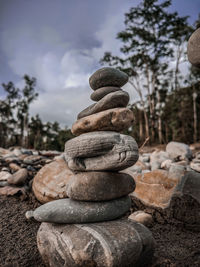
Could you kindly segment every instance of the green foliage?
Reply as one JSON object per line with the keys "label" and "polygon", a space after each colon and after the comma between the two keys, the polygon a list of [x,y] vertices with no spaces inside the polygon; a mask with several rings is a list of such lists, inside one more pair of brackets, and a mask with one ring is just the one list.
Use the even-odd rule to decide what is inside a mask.
{"label": "green foliage", "polygon": [[[194,103],[192,95],[193,89],[192,85],[198,81],[199,77],[199,72],[193,69],[189,70],[189,74],[187,78],[183,77],[180,70],[180,65],[186,58],[186,45],[190,35],[194,31],[194,27],[189,25],[187,16],[183,17],[179,16],[177,12],[168,12],[171,5],[171,0],[160,1],[156,0],[142,0],[139,5],[130,9],[125,15],[124,30],[117,33],[117,38],[121,41],[120,56],[115,56],[110,52],[106,52],[100,62],[101,63],[116,67],[127,73],[129,77],[129,82],[138,94],[140,100],[132,106],[133,112],[136,118],[135,124],[130,132],[130,134],[138,138],[139,143],[143,143],[146,138],[150,138],[151,143],[159,142],[162,143],[173,139],[191,142],[193,138],[191,133],[194,125],[193,108]],[[190,119],[184,121],[183,110],[190,113]],[[180,89],[184,83],[184,78],[189,89]],[[199,18],[195,24],[199,26]],[[178,94],[183,92],[183,96]],[[184,127],[189,127],[185,131]],[[171,64],[172,60],[175,64]]]}
{"label": "green foliage", "polygon": [[2,84],[4,90],[6,94],[6,98],[4,100],[0,100],[0,146],[5,147],[19,145],[40,150],[58,150],[63,151],[65,142],[73,137],[71,130],[66,127],[62,130],[58,122],[50,123],[52,122],[43,123],[41,119],[38,114],[34,117],[29,118],[29,112],[30,104],[38,97],[38,93],[35,91],[36,81],[34,77],[32,78],[27,75],[24,75],[25,86],[21,89],[16,88],[12,81],[7,84]]}

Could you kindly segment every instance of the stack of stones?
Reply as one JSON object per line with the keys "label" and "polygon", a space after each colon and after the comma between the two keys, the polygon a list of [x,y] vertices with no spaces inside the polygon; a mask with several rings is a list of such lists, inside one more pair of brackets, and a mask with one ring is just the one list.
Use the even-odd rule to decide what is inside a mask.
{"label": "stack of stones", "polygon": [[129,101],[129,95],[120,88],[128,81],[128,76],[121,71],[111,68],[102,68],[94,73],[90,78],[90,85],[94,91],[91,96],[91,100],[98,101],[81,112],[72,128],[73,134],[77,136],[66,143],[65,150],[65,158],[68,166],[74,173],[67,187],[68,198],[56,200],[42,205],[33,212],[27,212],[27,218],[32,216],[37,220],[43,222],[38,232],[38,248],[46,265],[53,266],[99,266],[104,267],[145,265],[152,257],[154,242],[151,233],[145,226],[122,217],[128,212],[131,206],[131,201],[128,194],[135,190],[135,182],[131,176],[120,171],[135,164],[138,158],[138,148],[134,138],[118,133],[133,125],[133,113],[126,107]]}

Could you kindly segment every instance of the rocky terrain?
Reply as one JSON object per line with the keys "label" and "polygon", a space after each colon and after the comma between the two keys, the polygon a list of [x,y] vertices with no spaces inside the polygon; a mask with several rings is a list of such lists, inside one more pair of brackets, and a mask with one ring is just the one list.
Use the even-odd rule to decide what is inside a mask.
{"label": "rocky terrain", "polygon": [[[131,209],[126,216],[131,216],[133,220],[144,223],[152,232],[156,242],[154,257],[149,266],[199,266],[200,258],[200,246],[199,242],[200,234],[198,222],[200,213],[198,196],[200,196],[198,184],[193,185],[193,191],[188,192],[187,182],[179,189],[184,179],[179,177],[188,177],[188,173],[192,174],[194,178],[193,181],[200,181],[199,165],[200,145],[196,144],[189,146],[183,145],[184,150],[180,152],[177,148],[177,142],[173,150],[173,155],[171,155],[169,149],[173,143],[166,146],[158,147],[144,147],[140,152],[140,156],[138,161],[134,166],[127,169],[126,171],[132,174],[136,182],[136,189],[131,195],[133,200]],[[36,244],[36,234],[39,224],[34,221],[25,219],[25,214],[27,210],[34,209],[44,203],[56,199],[66,197],[66,190],[63,190],[63,183],[67,184],[69,180],[63,180],[63,176],[70,177],[71,173],[64,162],[62,153],[55,151],[37,151],[24,149],[19,148],[0,149],[0,176],[1,185],[0,189],[1,227],[1,237],[2,245],[0,249],[0,266],[43,266]],[[55,183],[55,179],[59,179],[59,183]],[[55,184],[60,184],[56,188]]]}

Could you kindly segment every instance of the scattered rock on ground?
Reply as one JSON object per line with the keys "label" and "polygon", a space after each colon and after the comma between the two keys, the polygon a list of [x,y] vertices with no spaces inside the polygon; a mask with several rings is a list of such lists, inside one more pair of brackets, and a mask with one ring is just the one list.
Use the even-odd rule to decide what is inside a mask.
{"label": "scattered rock on ground", "polygon": [[27,169],[23,168],[21,169],[20,169],[16,172],[10,177],[9,176],[7,180],[9,184],[18,185],[24,184],[25,183],[28,176],[28,172]]}
{"label": "scattered rock on ground", "polygon": [[154,151],[150,156],[150,158],[151,170],[155,170],[160,168],[163,161],[167,160],[168,158],[169,160],[169,156],[167,152],[163,151]]}
{"label": "scattered rock on ground", "polygon": [[143,211],[136,211],[132,213],[128,218],[129,219],[137,222],[142,224],[146,226],[151,226],[153,222],[153,220],[152,215],[147,213]]}
{"label": "scattered rock on ground", "polygon": [[192,152],[189,147],[189,146],[183,143],[177,142],[171,141],[173,142],[169,142],[166,147],[166,151],[169,155],[171,159],[177,160],[182,160],[189,159],[189,161],[192,157]]}

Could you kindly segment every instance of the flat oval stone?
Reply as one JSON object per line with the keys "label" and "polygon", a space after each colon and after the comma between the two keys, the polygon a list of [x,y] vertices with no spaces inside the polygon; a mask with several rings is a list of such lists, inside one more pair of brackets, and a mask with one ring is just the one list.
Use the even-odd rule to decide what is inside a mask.
{"label": "flat oval stone", "polygon": [[111,109],[99,112],[80,119],[75,122],[72,126],[71,130],[73,134],[77,136],[84,133],[88,132],[99,131],[121,131],[127,129],[132,125],[134,120],[133,116],[133,112],[129,109],[125,108],[113,108],[115,109]]}
{"label": "flat oval stone", "polygon": [[37,243],[39,251],[46,266],[67,267],[93,266],[100,267],[117,267],[121,266],[125,267],[136,266],[148,266],[153,254],[155,243],[151,233],[146,227],[139,223],[127,220],[113,220],[115,221],[96,223],[63,225],[46,223],[42,223],[37,234]]}
{"label": "flat oval stone", "polygon": [[41,206],[34,210],[33,215],[34,219],[41,222],[62,223],[84,223],[97,222],[111,220],[118,218],[122,216],[129,210],[131,206],[131,199],[127,196],[118,199],[107,201],[95,202],[91,202],[77,201],[70,199],[61,199],[49,202]]}
{"label": "flat oval stone", "polygon": [[93,114],[106,110],[121,107],[126,107],[129,101],[129,95],[127,92],[120,90],[122,91],[119,91],[108,94],[104,97],[98,102],[88,107],[82,111],[78,114],[77,119],[79,119]]}
{"label": "flat oval stone", "polygon": [[68,168],[66,161],[61,158],[57,160],[43,166],[33,179],[33,183],[32,188],[36,198],[42,203],[44,203],[58,199],[65,198],[67,197],[66,190],[66,185],[67,185],[69,181],[71,176],[73,175],[72,171]]}
{"label": "flat oval stone", "polygon": [[102,87],[93,92],[90,97],[91,99],[91,100],[95,101],[99,101],[101,99],[106,95],[110,93],[122,90],[121,88],[117,87],[112,87],[108,86],[106,87]]}
{"label": "flat oval stone", "polygon": [[100,171],[107,170],[112,171],[122,170],[127,168],[135,164],[138,159],[138,147],[136,142],[133,137],[117,133],[117,132],[104,131],[100,132],[94,132],[88,133],[72,139],[65,143],[65,158],[67,162],[70,169],[76,171]]}
{"label": "flat oval stone", "polygon": [[191,64],[195,66],[200,68],[200,28],[198,28],[191,36],[189,39],[188,44],[187,50],[188,58]]}
{"label": "flat oval stone", "polygon": [[134,191],[135,187],[135,183],[133,178],[129,175],[125,173],[111,172],[81,172],[71,177],[69,184],[67,186],[67,194],[70,198],[75,200],[90,201],[99,201],[116,199],[129,194]]}
{"label": "flat oval stone", "polygon": [[128,81],[128,75],[125,73],[117,69],[109,67],[105,67],[96,71],[89,79],[89,83],[91,87],[93,90],[97,90],[99,88],[108,86],[121,87],[127,83]]}

